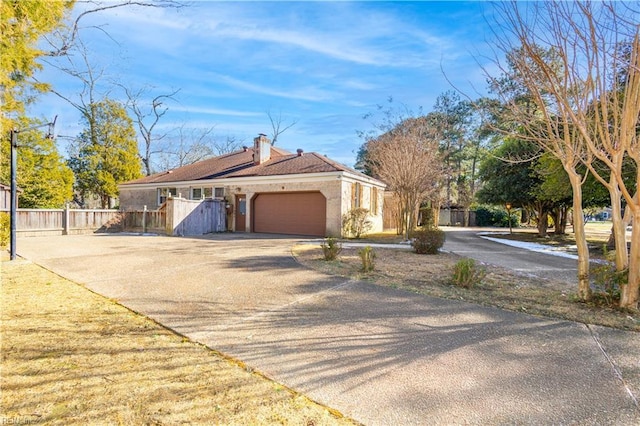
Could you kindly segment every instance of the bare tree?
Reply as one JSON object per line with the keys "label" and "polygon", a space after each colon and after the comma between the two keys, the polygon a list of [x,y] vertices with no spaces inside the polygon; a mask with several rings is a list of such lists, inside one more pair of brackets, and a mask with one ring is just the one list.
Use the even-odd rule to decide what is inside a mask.
{"label": "bare tree", "polygon": [[[95,66],[89,59],[89,53],[80,35],[83,22],[87,16],[100,13],[112,9],[128,7],[179,8],[184,6],[182,2],[171,0],[145,1],[125,0],[114,2],[106,1],[82,0],[75,3],[84,7],[73,21],[65,28],[51,34],[46,40],[49,44],[48,59],[44,61],[49,65],[75,78],[81,82],[82,88],[78,93],[70,94],[53,89],[51,91],[74,107],[89,124],[89,132],[93,134],[93,124],[95,120],[94,104],[98,101],[107,97],[116,83],[108,83],[107,89],[99,93],[98,82],[104,79],[105,71]],[[166,112],[162,101],[173,96],[176,92],[171,94],[158,96],[152,101],[151,112],[145,112],[135,100],[130,108],[138,118],[137,123],[145,143],[145,154],[140,156],[144,164],[146,173],[150,172],[151,141],[154,139],[153,130],[158,121]],[[96,29],[103,32],[107,37],[112,38],[102,26],[92,26],[87,28]],[[131,101],[134,97],[133,91],[126,91]],[[151,121],[145,121],[147,117],[151,117]]]}
{"label": "bare tree", "polygon": [[399,202],[400,217],[401,222],[400,229],[407,240],[417,223],[417,213],[421,203],[427,200],[435,200],[439,198],[443,183],[446,174],[442,154],[439,148],[439,142],[436,135],[437,130],[433,128],[425,117],[416,118],[410,117],[401,120],[392,128],[379,136],[368,140],[367,145],[369,165],[375,176],[388,184],[390,190],[394,192]]}
{"label": "bare tree", "polygon": [[298,120],[292,120],[285,124],[281,111],[278,112],[277,116],[273,114],[269,109],[267,113],[272,128],[271,143],[274,147],[276,143],[279,136],[287,130],[297,124]]}
{"label": "bare tree", "polygon": [[164,102],[171,99],[178,93],[180,88],[168,94],[158,95],[152,99],[149,106],[141,106],[141,99],[147,90],[141,89],[135,92],[123,86],[128,99],[128,108],[134,115],[134,120],[139,130],[139,133],[144,143],[144,152],[140,155],[147,177],[152,173],[151,162],[151,156],[160,151],[151,149],[155,142],[162,140],[168,133],[163,133],[159,134],[155,132],[156,125],[169,109]]}
{"label": "bare tree", "polygon": [[158,144],[151,166],[152,173],[173,169],[191,164],[212,157],[224,155],[241,149],[243,141],[238,139],[234,136],[229,135],[222,137],[214,135],[214,127],[204,128],[192,128],[184,124],[167,133],[161,144]]}
{"label": "bare tree", "polygon": [[213,146],[214,154],[218,156],[230,153],[238,150],[242,148],[243,141],[236,138],[235,136],[227,135],[221,139],[218,137],[214,137]]}
{"label": "bare tree", "polygon": [[[622,165],[626,156],[636,163],[637,174],[634,185],[640,182],[640,146],[637,129],[640,112],[640,65],[639,12],[634,5],[621,2],[550,2],[520,3],[498,3],[497,10],[505,32],[497,33],[499,50],[507,54],[518,74],[519,81],[531,94],[536,107],[527,109],[515,102],[509,103],[509,107],[527,135],[561,160],[571,182],[573,193],[574,230],[578,247],[579,260],[578,295],[586,301],[591,295],[588,278],[589,256],[584,231],[581,188],[583,177],[576,170],[581,161],[609,190],[611,197],[619,270],[629,264],[629,281],[622,286],[621,307],[637,309],[640,279],[640,205],[623,178]],[[621,195],[625,199],[633,217],[633,227],[630,259],[625,259],[626,246],[621,211]],[[592,165],[594,158],[607,167],[610,179],[604,179]],[[555,60],[548,60],[550,51]]]}
{"label": "bare tree", "polygon": [[190,128],[183,124],[165,138],[165,143],[158,152],[159,159],[155,171],[160,171],[173,169],[194,163],[216,155],[214,146],[213,127],[207,128]]}
{"label": "bare tree", "polygon": [[97,93],[98,82],[104,78],[105,74],[105,70],[92,65],[89,59],[89,54],[84,44],[79,40],[75,46],[76,54],[64,56],[59,62],[46,61],[49,65],[65,73],[78,80],[82,86],[80,90],[72,95],[66,94],[52,87],[50,91],[68,103],[73,107],[86,119],[91,123],[92,117],[91,105],[95,104],[98,100],[108,95],[108,93]]}
{"label": "bare tree", "polygon": [[[116,2],[109,1],[87,0],[76,0],[75,5],[84,5],[87,7],[66,27],[56,30],[44,39],[48,44],[50,49],[47,55],[53,57],[68,55],[70,51],[75,50],[78,40],[82,22],[88,15],[97,14],[112,9],[127,7],[179,8],[184,7],[185,3],[173,0],[157,0],[151,1],[129,0],[124,0]],[[101,26],[94,26],[93,28],[104,32],[109,35]]]}

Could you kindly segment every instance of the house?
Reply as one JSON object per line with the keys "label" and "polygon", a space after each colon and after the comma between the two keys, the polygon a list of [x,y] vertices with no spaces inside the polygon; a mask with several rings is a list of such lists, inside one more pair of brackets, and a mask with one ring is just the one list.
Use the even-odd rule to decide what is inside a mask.
{"label": "house", "polygon": [[262,134],[255,138],[253,148],[245,147],[241,150],[125,183],[120,185],[120,205],[122,210],[156,209],[170,196],[195,200],[222,199],[227,203],[227,229],[237,232],[249,232],[320,236],[342,236],[342,216],[353,208],[365,208],[369,210],[372,232],[382,231],[383,223],[382,216],[383,198],[385,185],[381,182],[316,153],[306,153],[299,149],[294,154],[272,146],[268,138]]}

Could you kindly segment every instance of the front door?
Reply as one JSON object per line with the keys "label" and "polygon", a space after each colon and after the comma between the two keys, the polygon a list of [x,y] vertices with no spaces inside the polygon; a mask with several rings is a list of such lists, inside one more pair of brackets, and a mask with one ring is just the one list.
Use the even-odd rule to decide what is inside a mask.
{"label": "front door", "polygon": [[246,195],[236,195],[235,231],[238,232],[246,232]]}

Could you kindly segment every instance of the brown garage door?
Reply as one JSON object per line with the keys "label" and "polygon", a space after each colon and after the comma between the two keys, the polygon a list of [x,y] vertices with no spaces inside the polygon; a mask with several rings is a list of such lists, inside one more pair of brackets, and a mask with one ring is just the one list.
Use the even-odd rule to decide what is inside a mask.
{"label": "brown garage door", "polygon": [[326,198],[319,192],[305,192],[303,193],[268,193],[258,194],[253,200],[252,206],[253,226],[253,232],[273,233],[299,235],[325,236],[326,230]]}

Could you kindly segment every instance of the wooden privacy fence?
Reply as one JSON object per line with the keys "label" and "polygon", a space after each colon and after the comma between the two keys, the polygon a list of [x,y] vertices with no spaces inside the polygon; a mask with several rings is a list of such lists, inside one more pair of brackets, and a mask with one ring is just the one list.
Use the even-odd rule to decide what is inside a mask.
{"label": "wooden privacy fence", "polygon": [[145,210],[129,211],[121,212],[122,217],[120,222],[122,230],[127,231],[147,233],[165,233],[166,223],[166,209],[152,210],[143,209]]}
{"label": "wooden privacy fence", "polygon": [[439,213],[439,225],[444,226],[476,226],[476,212],[471,210],[457,209],[441,209]]}
{"label": "wooden privacy fence", "polygon": [[[114,219],[120,213],[115,210],[95,210],[73,209],[16,209],[16,230],[19,235],[25,236],[48,235],[63,235],[93,232],[99,229],[105,224]],[[2,210],[4,212],[9,215],[9,210]]]}
{"label": "wooden privacy fence", "polygon": [[226,231],[226,215],[225,202],[221,200],[208,199],[200,201],[198,200],[188,200],[180,198],[169,198],[166,203],[166,224],[165,231],[167,235],[180,236],[193,236]]}
{"label": "wooden privacy fence", "polygon": [[[19,236],[65,235],[98,232],[119,232],[123,231],[148,233],[163,233],[174,236],[193,236],[226,231],[226,214],[225,203],[220,200],[187,200],[179,198],[170,198],[161,209],[132,211],[68,209],[16,209],[16,229]],[[0,210],[8,214],[9,210]]]}

